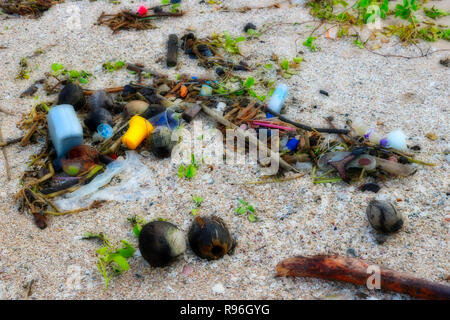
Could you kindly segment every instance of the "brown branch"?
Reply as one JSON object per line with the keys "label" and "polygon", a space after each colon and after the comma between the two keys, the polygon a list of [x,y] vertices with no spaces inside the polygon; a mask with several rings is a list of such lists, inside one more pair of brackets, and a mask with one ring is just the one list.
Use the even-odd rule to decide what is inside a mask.
{"label": "brown branch", "polygon": [[[11,174],[10,167],[7,155],[6,149],[2,145],[2,151],[5,161],[5,168],[7,175],[7,179],[10,180],[11,180]],[[1,129],[1,126],[0,129],[0,143],[4,144],[3,143],[3,137]]]}
{"label": "brown branch", "polygon": [[[368,279],[373,272],[368,269],[371,265],[370,263],[360,259],[326,255],[316,255],[318,256],[306,257],[299,256],[292,258],[286,259],[276,266],[277,276],[292,277],[298,276],[318,278],[328,280],[341,281],[361,285],[367,285]],[[424,299],[437,299],[441,300],[450,299],[450,286],[418,278],[406,273],[394,271],[383,267],[379,267],[380,273],[380,289],[409,295],[413,297]]]}
{"label": "brown branch", "polygon": [[301,129],[308,131],[314,131],[326,133],[345,134],[347,134],[350,130],[346,129],[342,129],[324,128],[314,128],[310,126],[298,123],[283,116],[277,112],[273,111],[267,107],[266,106],[265,111],[268,112],[277,117],[282,121],[293,125]]}

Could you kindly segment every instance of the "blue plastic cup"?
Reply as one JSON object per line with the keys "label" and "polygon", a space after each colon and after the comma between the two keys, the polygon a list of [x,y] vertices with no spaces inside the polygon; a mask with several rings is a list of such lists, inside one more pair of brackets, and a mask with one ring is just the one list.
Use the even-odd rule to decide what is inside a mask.
{"label": "blue plastic cup", "polygon": [[149,119],[150,123],[155,127],[159,126],[163,126],[167,127],[172,130],[176,129],[179,125],[180,121],[175,115],[174,117],[174,112],[170,111],[171,110],[167,110]]}

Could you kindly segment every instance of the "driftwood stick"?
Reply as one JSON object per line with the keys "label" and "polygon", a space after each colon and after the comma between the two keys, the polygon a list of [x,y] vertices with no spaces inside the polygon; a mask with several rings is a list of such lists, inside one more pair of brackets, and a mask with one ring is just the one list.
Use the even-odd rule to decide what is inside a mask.
{"label": "driftwood stick", "polygon": [[346,129],[323,128],[314,128],[304,124],[298,123],[283,116],[277,112],[274,111],[267,107],[266,106],[265,111],[268,112],[277,117],[282,121],[293,125],[301,129],[308,131],[314,131],[326,133],[342,134],[346,134],[350,132],[350,130]]}
{"label": "driftwood stick", "polygon": [[[124,88],[123,86],[119,87],[117,87],[102,89],[107,93],[113,93],[122,92]],[[83,94],[86,96],[89,96],[93,94],[96,90],[83,90]]]}
{"label": "driftwood stick", "polygon": [[300,172],[296,168],[292,166],[282,159],[279,154],[276,154],[260,142],[256,136],[250,134],[246,134],[242,129],[235,125],[231,122],[208,107],[202,104],[202,110],[208,115],[214,119],[218,122],[227,127],[234,129],[239,136],[244,139],[248,137],[250,143],[257,146],[261,150],[270,156],[271,160],[272,159],[281,165],[281,167],[287,170],[291,170],[296,172]]}
{"label": "driftwood stick", "polygon": [[[11,174],[9,162],[7,155],[6,149],[2,145],[2,151],[5,161],[5,168],[7,175],[7,179],[10,180],[11,180]],[[4,144],[3,143],[3,137],[1,129],[1,126],[0,129],[0,143]]]}
{"label": "driftwood stick", "polygon": [[156,71],[137,64],[132,64],[128,63],[127,66],[127,68],[128,70],[140,73],[143,72],[148,73],[153,76],[159,77],[163,77],[163,75]]}
{"label": "driftwood stick", "polygon": [[[371,265],[370,263],[360,259],[326,255],[316,255],[318,256],[306,257],[300,256],[284,260],[276,266],[278,276],[291,277],[297,276],[318,278],[328,280],[341,281],[361,285],[367,285],[367,280],[374,273],[368,269]],[[410,274],[394,271],[383,267],[379,267],[380,275],[380,289],[405,294],[422,299],[436,299],[441,300],[450,299],[450,286],[422,279],[417,278]]]}

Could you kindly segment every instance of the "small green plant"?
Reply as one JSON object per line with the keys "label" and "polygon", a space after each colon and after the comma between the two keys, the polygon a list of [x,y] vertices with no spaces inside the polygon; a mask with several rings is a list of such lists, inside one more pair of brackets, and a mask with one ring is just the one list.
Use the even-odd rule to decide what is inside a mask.
{"label": "small green plant", "polygon": [[251,89],[254,85],[255,84],[255,80],[253,77],[249,77],[246,81],[241,83],[241,84],[245,89],[248,93],[248,94],[257,99],[263,102],[264,100],[265,102],[266,96],[264,95],[259,95],[252,89]]}
{"label": "small green plant", "polygon": [[307,47],[313,52],[317,51],[317,48],[314,42],[317,38],[318,37],[309,36],[303,43],[303,45]]}
{"label": "small green plant", "polygon": [[255,209],[252,205],[241,199],[238,200],[241,205],[235,210],[236,214],[241,215],[247,215],[247,217],[250,222],[256,222],[259,220],[258,219],[255,214]]}
{"label": "small green plant", "polygon": [[418,10],[418,6],[416,2],[416,0],[403,0],[403,5],[401,4],[397,4],[395,8],[395,17],[399,17],[405,20],[407,20],[417,22],[417,20],[413,14],[412,16],[412,12]]}
{"label": "small green plant", "polygon": [[68,80],[72,82],[77,82],[81,84],[86,84],[89,82],[89,78],[93,75],[83,70],[79,71],[75,70],[71,70],[65,69],[65,67],[61,64],[57,63],[53,63],[51,66],[54,75],[57,76],[62,75],[67,76]]}
{"label": "small green plant", "polygon": [[240,50],[237,44],[240,42],[247,40],[244,36],[234,37],[231,36],[229,32],[225,31],[222,35],[213,34],[212,37],[212,44],[218,47],[221,47],[230,54],[240,54]]}
{"label": "small green plant", "polygon": [[133,232],[137,238],[139,236],[143,226],[147,223],[142,217],[138,216],[134,216],[130,218],[128,218],[128,221],[132,224],[133,228]]}
{"label": "small green plant", "polygon": [[122,274],[129,270],[129,265],[127,259],[131,258],[134,255],[135,249],[132,245],[125,240],[121,240],[122,247],[118,248],[113,247],[110,242],[108,238],[102,233],[98,234],[87,232],[83,235],[83,239],[98,239],[103,242],[103,246],[96,250],[97,260],[97,266],[100,272],[105,280],[105,291],[108,287],[108,284],[112,277]]}
{"label": "small green plant", "polygon": [[283,59],[280,64],[281,70],[281,75],[285,78],[289,78],[293,75],[299,74],[297,70],[294,70],[299,68],[299,64],[305,59],[301,57],[295,57],[291,62],[287,59]]}
{"label": "small green plant", "polygon": [[203,202],[204,201],[203,197],[199,196],[193,196],[192,200],[193,200],[195,207],[191,212],[193,216],[196,216],[199,211],[199,208]]}
{"label": "small green plant", "polygon": [[430,18],[435,19],[446,16],[450,15],[450,12],[447,12],[443,10],[437,9],[433,6],[432,8],[428,8],[424,7],[423,10],[426,16]]}
{"label": "small green plant", "polygon": [[359,16],[362,20],[364,24],[373,23],[376,18],[380,18],[385,19],[387,14],[389,10],[389,4],[388,0],[383,0],[380,4],[375,0],[360,0],[355,3],[354,8],[359,12]]}
{"label": "small green plant", "polygon": [[117,61],[113,63],[112,61],[109,61],[103,64],[103,69],[107,71],[108,72],[113,72],[121,69],[125,67],[125,62],[121,61]]}
{"label": "small green plant", "polygon": [[16,79],[29,79],[30,77],[30,75],[29,75],[32,71],[29,67],[28,59],[26,58],[21,58],[20,62],[19,63],[19,71],[16,77]]}
{"label": "small green plant", "polygon": [[363,43],[358,39],[355,39],[354,42],[354,44],[360,48],[360,49],[364,49],[365,48]]}
{"label": "small green plant", "polygon": [[191,154],[191,162],[190,164],[186,166],[182,165],[180,166],[178,172],[178,176],[181,178],[191,179],[195,176],[198,166],[198,165],[196,162],[194,154]]}

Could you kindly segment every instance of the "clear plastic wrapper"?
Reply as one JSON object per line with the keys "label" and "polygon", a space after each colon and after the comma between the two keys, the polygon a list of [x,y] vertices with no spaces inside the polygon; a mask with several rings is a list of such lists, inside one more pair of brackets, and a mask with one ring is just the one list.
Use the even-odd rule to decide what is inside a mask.
{"label": "clear plastic wrapper", "polygon": [[[141,161],[141,157],[134,151],[126,151],[126,160],[117,160],[109,164],[106,168],[105,172],[97,176],[88,184],[58,200],[54,203],[62,210],[72,210],[88,206],[97,200],[112,200],[120,202],[131,201],[138,201],[154,197],[159,194],[159,190],[152,182],[152,175],[150,171]],[[121,181],[115,184],[105,187],[117,175]]]}

